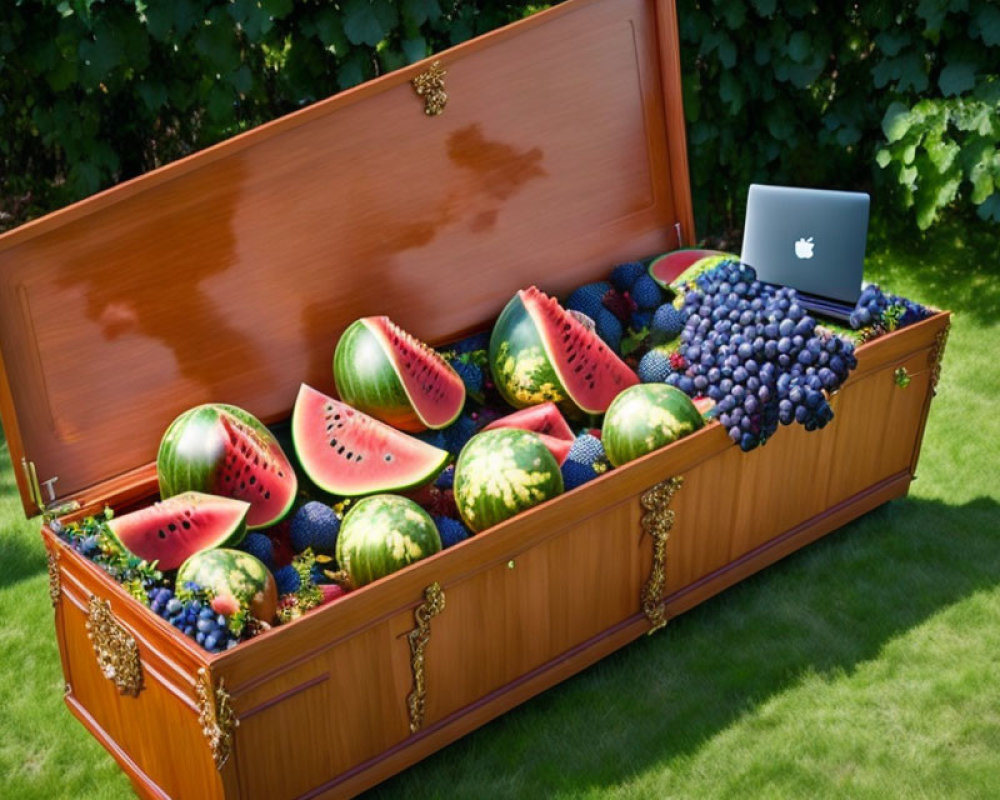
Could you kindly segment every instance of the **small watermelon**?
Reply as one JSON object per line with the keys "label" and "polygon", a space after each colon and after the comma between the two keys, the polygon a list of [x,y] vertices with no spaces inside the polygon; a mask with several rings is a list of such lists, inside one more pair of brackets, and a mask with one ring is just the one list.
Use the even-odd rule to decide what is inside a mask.
{"label": "small watermelon", "polygon": [[194,490],[250,502],[247,526],[251,529],[267,527],[283,519],[291,508],[298,488],[294,470],[273,434],[251,414],[235,406],[223,404],[204,404],[182,413],[170,425],[162,438],[157,455],[157,471],[161,497],[166,498],[190,490]]}
{"label": "small watermelon", "polygon": [[242,551],[222,548],[195,553],[181,565],[176,575],[176,585],[180,590],[190,581],[218,596],[228,596],[247,606],[254,617],[268,623],[273,621],[277,612],[277,588],[272,574],[258,559]]}
{"label": "small watermelon", "polygon": [[721,251],[695,248],[682,248],[664,254],[653,259],[650,263],[648,269],[649,275],[663,288],[669,291],[671,287],[686,270],[700,260],[717,256],[729,256]]}
{"label": "small watermelon", "polygon": [[439,533],[430,515],[413,501],[397,495],[383,494],[364,498],[350,508],[343,521],[336,548],[336,559],[341,568],[347,575],[350,586],[356,588],[363,586],[441,550],[442,545]]}
{"label": "small watermelon", "polygon": [[602,431],[602,442],[610,462],[617,467],[675,441],[703,426],[704,421],[698,409],[685,393],[667,384],[650,383],[633,386],[620,394],[609,407]]}
{"label": "small watermelon", "polygon": [[238,500],[189,491],[127,514],[115,517],[108,522],[108,528],[115,539],[129,552],[150,562],[156,562],[161,570],[173,570],[195,553],[212,548],[238,545],[245,536],[249,504]]}
{"label": "small watermelon", "polygon": [[401,329],[384,316],[360,318],[346,329],[337,344],[333,362],[333,370],[338,392],[343,401],[401,430],[412,432],[443,428],[453,423],[464,407],[466,392],[465,384],[452,367],[433,349]]}
{"label": "small watermelon", "polygon": [[321,489],[337,496],[356,496],[405,489],[425,483],[436,476],[450,458],[448,451],[434,447],[399,431],[304,384],[300,388],[292,414],[292,440],[304,473]]}
{"label": "small watermelon", "polygon": [[712,254],[696,260],[681,272],[671,283],[671,287],[676,290],[695,281],[699,276],[725,262],[739,262],[739,257],[733,254],[710,251]]}
{"label": "small watermelon", "polygon": [[569,413],[603,414],[617,393],[638,382],[637,376],[597,335],[560,307],[557,301],[534,287],[517,293],[502,311],[493,329],[489,352],[490,365],[496,386],[506,401],[517,408],[553,401]]}
{"label": "small watermelon", "polygon": [[558,495],[563,491],[563,480],[559,465],[537,434],[512,428],[506,428],[481,432],[472,438],[460,454],[455,468],[454,493],[459,513],[466,525],[475,532],[482,531],[523,511]]}

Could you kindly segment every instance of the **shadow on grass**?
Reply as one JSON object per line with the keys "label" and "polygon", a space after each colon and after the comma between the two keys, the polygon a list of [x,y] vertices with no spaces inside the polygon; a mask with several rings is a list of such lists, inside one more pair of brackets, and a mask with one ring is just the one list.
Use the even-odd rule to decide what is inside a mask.
{"label": "shadow on grass", "polygon": [[23,528],[37,525],[24,521],[6,442],[2,429],[0,429],[0,587],[13,584],[46,570],[43,544],[33,526],[34,536]]}
{"label": "shadow on grass", "polygon": [[913,299],[947,309],[961,309],[962,316],[969,315],[979,323],[991,324],[1000,318],[1000,263],[997,259],[997,227],[977,220],[956,217],[945,220],[924,233],[884,220],[872,220],[868,250],[871,254],[866,263],[866,277],[885,284],[886,290],[897,291],[901,282],[912,286]]}
{"label": "shadow on grass", "polygon": [[475,796],[475,788],[489,787],[490,797],[577,795],[611,789],[648,770],[681,763],[740,718],[811,674],[846,674],[878,655],[887,643],[964,598],[1000,585],[1000,549],[996,532],[1000,504],[984,497],[960,506],[909,498],[891,502],[672,621],[662,633],[640,640],[371,791],[369,797]]}

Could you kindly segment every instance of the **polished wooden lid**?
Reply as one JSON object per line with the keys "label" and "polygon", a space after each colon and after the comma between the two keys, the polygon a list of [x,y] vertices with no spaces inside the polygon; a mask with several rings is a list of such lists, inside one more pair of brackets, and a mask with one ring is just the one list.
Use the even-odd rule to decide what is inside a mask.
{"label": "polished wooden lid", "polygon": [[[557,295],[604,274],[616,262],[660,252],[693,240],[674,8],[670,0],[573,0],[280,119],[0,236],[0,408],[26,511],[37,509],[28,475],[32,464],[40,484],[55,477],[54,494],[63,500],[129,475],[153,461],[162,432],[175,415],[195,404],[216,401],[240,405],[269,423],[288,416],[301,381],[332,392],[331,355],[340,332],[357,317],[384,313],[411,333],[432,344],[487,325],[516,290],[533,283]],[[439,116],[429,116],[410,82],[436,59],[446,72],[447,106]]]}

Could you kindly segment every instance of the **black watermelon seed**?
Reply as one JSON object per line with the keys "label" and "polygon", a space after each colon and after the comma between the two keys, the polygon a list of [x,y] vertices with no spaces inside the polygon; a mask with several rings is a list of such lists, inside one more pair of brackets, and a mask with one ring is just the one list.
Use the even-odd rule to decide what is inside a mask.
{"label": "black watermelon seed", "polygon": [[161,528],[158,532],[158,534],[159,538],[163,539],[167,538],[165,533]]}
{"label": "black watermelon seed", "polygon": [[266,490],[264,493],[264,497],[265,499],[269,499],[270,498],[270,494],[269,490]]}
{"label": "black watermelon seed", "polygon": [[191,523],[187,520],[182,520],[182,525],[185,530],[190,529],[191,525]]}

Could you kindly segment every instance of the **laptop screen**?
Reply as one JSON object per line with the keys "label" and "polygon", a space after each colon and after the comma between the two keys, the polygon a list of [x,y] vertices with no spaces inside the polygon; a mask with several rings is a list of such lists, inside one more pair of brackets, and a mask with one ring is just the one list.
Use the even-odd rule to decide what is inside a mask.
{"label": "laptop screen", "polygon": [[855,303],[861,291],[868,224],[870,197],[865,193],[752,184],[749,190],[741,260],[754,268],[760,281],[791,287],[803,293],[850,304]]}

